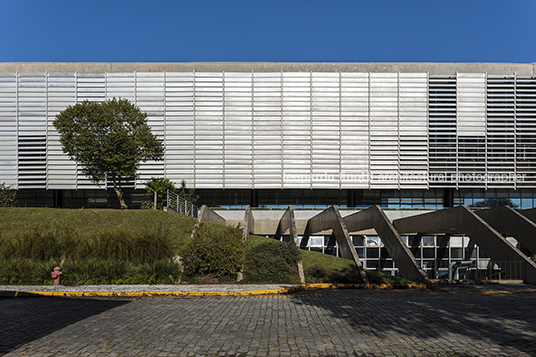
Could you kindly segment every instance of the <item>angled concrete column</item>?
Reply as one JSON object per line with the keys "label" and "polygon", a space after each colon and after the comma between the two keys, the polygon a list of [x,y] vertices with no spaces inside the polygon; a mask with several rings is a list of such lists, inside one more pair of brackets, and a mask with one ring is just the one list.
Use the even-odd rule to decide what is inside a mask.
{"label": "angled concrete column", "polygon": [[343,220],[349,232],[351,232],[374,228],[380,237],[389,254],[392,258],[403,277],[409,279],[428,283],[428,279],[427,275],[424,271],[417,263],[414,256],[403,241],[391,222],[387,217],[382,209],[378,206],[374,206],[364,210],[354,213],[343,218]]}
{"label": "angled concrete column", "polygon": [[205,205],[203,205],[199,213],[199,216],[198,221],[200,221],[200,223],[207,222],[213,223],[225,226],[226,224],[226,220],[214,211],[209,207]]}
{"label": "angled concrete column", "polygon": [[246,239],[248,238],[249,234],[253,234],[254,232],[254,218],[249,205],[247,205],[245,211],[243,225],[243,238]]}
{"label": "angled concrete column", "polygon": [[508,206],[502,206],[489,209],[474,211],[478,216],[482,218],[496,230],[504,236],[511,236],[532,252],[536,252],[536,223],[523,215],[522,214],[523,211],[519,212]]}
{"label": "angled concrete column", "polygon": [[[254,229],[254,219],[249,205],[247,205],[244,213],[243,228],[242,239],[244,243],[248,238],[250,233],[253,233]],[[237,282],[240,282],[244,277],[244,266],[242,266],[241,270],[238,272],[237,277]]]}
{"label": "angled concrete column", "polygon": [[215,212],[209,207],[205,205],[203,205],[200,210],[198,216],[197,220],[195,224],[192,232],[191,237],[193,237],[196,230],[199,226],[201,223],[208,222],[218,224],[224,226],[226,225],[226,220]]}
{"label": "angled concrete column", "polygon": [[337,206],[331,206],[308,220],[302,240],[304,239],[308,239],[311,234],[332,229],[332,234],[335,238],[339,246],[342,258],[353,260],[355,263],[365,284],[368,284],[368,279],[364,271],[358,255],[348,233]]}
{"label": "angled concrete column", "polygon": [[533,222],[535,222],[536,224],[536,208],[531,208],[533,209],[528,209],[520,210],[519,213],[526,217]]}
{"label": "angled concrete column", "polygon": [[[280,219],[275,238],[276,239],[280,240],[281,236],[288,230],[292,241],[299,249],[300,247],[296,226],[295,218],[293,208],[291,204]],[[301,256],[301,250],[300,255],[297,266],[298,266],[298,272],[301,284],[305,283],[305,278]]]}
{"label": "angled concrete column", "polygon": [[[513,246],[501,235],[481,218],[465,206],[459,206],[453,208],[395,220],[393,222],[394,227],[402,234],[419,232],[425,234],[449,233],[452,234],[466,234],[491,257],[493,261],[502,262],[516,261],[522,263],[523,267],[521,273],[523,279],[527,282],[532,284],[536,284],[536,264],[526,257],[523,253]],[[509,271],[509,267],[504,267],[505,271]]]}

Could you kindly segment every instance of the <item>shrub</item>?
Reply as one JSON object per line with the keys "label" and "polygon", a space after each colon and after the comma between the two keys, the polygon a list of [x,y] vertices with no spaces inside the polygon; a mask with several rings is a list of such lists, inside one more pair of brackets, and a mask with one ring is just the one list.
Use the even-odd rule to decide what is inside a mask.
{"label": "shrub", "polygon": [[221,276],[237,274],[243,265],[245,257],[245,243],[242,238],[242,230],[239,226],[222,228],[218,226],[212,226],[205,224],[201,224],[196,230],[194,235],[188,244],[182,257],[183,258],[184,270],[186,274],[192,276],[212,274],[216,277]]}
{"label": "shrub", "polygon": [[16,191],[12,189],[12,187],[4,183],[0,183],[0,207],[10,207],[15,205],[16,201]]}
{"label": "shrub", "polygon": [[267,242],[256,245],[250,248],[247,255],[244,272],[245,277],[242,283],[294,283],[298,281],[297,270],[297,263],[301,256],[300,250],[293,243],[273,241],[274,242]]}

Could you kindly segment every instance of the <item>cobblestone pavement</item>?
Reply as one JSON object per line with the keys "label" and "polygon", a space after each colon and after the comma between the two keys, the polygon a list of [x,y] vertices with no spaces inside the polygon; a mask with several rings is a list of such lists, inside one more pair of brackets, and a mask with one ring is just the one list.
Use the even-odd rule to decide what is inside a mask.
{"label": "cobblestone pavement", "polygon": [[161,297],[122,299],[86,298],[0,298],[0,354],[11,356],[92,356],[96,355],[117,356],[386,356],[536,356],[536,291],[533,287],[517,289],[484,289],[452,288],[436,290],[337,290],[254,297]]}

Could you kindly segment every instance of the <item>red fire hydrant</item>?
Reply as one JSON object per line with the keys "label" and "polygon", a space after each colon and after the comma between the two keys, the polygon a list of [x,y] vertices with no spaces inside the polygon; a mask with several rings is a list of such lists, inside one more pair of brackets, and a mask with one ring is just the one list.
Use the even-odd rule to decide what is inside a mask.
{"label": "red fire hydrant", "polygon": [[60,285],[60,277],[63,273],[59,267],[55,267],[51,274],[53,281],[53,285]]}

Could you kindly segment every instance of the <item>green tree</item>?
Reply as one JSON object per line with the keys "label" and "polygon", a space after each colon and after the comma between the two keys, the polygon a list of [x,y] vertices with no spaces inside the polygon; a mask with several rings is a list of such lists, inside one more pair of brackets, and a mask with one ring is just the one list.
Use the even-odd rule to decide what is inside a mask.
{"label": "green tree", "polygon": [[9,207],[14,205],[16,201],[16,191],[12,189],[12,187],[4,183],[0,183],[0,207]]}
{"label": "green tree", "polygon": [[200,198],[200,196],[196,194],[195,189],[189,189],[186,187],[186,183],[183,179],[181,182],[181,187],[177,190],[179,196],[192,203],[193,204],[197,204]]}
{"label": "green tree", "polygon": [[175,193],[177,189],[172,181],[166,178],[157,178],[153,177],[148,181],[146,182],[145,187],[147,192],[153,196],[156,191],[157,196],[160,201],[166,196],[168,190]]}
{"label": "green tree", "polygon": [[122,208],[127,208],[123,198],[122,182],[135,178],[140,162],[162,159],[164,150],[162,140],[152,133],[147,121],[147,114],[143,112],[136,106],[125,99],[114,99],[102,103],[87,101],[68,107],[57,115],[53,123],[60,135],[60,141],[63,146],[63,151],[69,155],[70,159],[74,160],[80,164],[84,173],[90,178],[92,182],[100,186],[106,180],[111,181]]}
{"label": "green tree", "polygon": [[481,208],[487,207],[491,208],[496,207],[509,205],[512,208],[516,208],[519,206],[513,202],[509,199],[505,197],[495,197],[493,198],[487,198],[482,201],[475,202],[472,207],[483,207]]}

